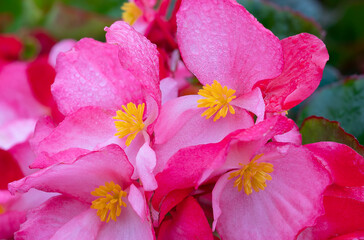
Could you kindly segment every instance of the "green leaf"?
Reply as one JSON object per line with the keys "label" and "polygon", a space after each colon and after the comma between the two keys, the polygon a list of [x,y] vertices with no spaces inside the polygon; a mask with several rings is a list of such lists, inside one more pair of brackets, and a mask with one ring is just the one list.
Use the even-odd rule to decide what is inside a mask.
{"label": "green leaf", "polygon": [[340,122],[341,126],[349,133],[355,135],[358,139],[360,143],[364,144],[364,77],[354,79],[350,79],[330,86],[324,87],[313,95],[304,108],[299,116],[298,123],[302,123],[303,120],[309,116],[315,115],[324,117],[328,119]]}
{"label": "green leaf", "polygon": [[360,145],[357,139],[352,135],[348,133],[342,128],[340,127],[340,123],[335,121],[330,121],[327,119],[320,117],[309,117],[303,121],[303,123],[300,129],[300,133],[302,134],[302,144],[308,144],[323,141],[331,141],[344,144],[350,147],[356,151],[361,155],[364,156],[364,146]]}
{"label": "green leaf", "polygon": [[122,6],[124,2],[127,2],[127,0],[101,0],[103,1],[97,0],[60,0],[65,4],[71,6],[76,7],[83,10],[92,12],[104,15],[115,18],[121,18],[121,11],[120,7]]}
{"label": "green leaf", "polygon": [[310,33],[315,35],[321,38],[323,31],[319,25],[314,21],[309,19],[298,13],[296,13],[288,9],[282,9],[274,5],[267,3],[251,0],[238,0],[238,3],[242,4],[246,9],[258,19],[264,26],[272,31],[275,35],[281,39],[304,32]]}

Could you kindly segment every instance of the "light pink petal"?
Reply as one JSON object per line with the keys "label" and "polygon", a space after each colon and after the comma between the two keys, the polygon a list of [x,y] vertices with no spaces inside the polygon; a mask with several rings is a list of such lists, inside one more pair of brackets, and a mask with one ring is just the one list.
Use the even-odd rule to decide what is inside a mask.
{"label": "light pink petal", "polygon": [[30,169],[29,166],[31,165],[35,158],[34,152],[32,151],[28,140],[26,142],[13,146],[9,151],[16,161],[24,174],[25,175],[30,175],[30,174],[35,172],[35,170]]}
{"label": "light pink petal", "polygon": [[20,229],[15,235],[16,239],[22,240],[25,239],[31,240],[46,239],[50,239],[56,232],[60,228],[69,221],[76,216],[90,208],[89,204],[86,204],[71,198],[64,196],[58,196],[49,200],[43,204],[39,207],[30,211],[27,217],[27,221],[23,224],[22,224]]}
{"label": "light pink petal", "polygon": [[89,208],[89,209],[72,218],[71,220],[66,223],[52,236],[51,240],[67,240],[92,239],[96,239],[99,229],[102,224],[94,209]]}
{"label": "light pink petal", "polygon": [[163,104],[169,100],[176,98],[177,98],[178,94],[178,82],[172,78],[166,78],[162,80],[161,79],[160,86],[162,97],[162,104]]}
{"label": "light pink petal", "polygon": [[0,148],[6,150],[17,144],[24,142],[26,140],[33,134],[36,123],[37,120],[33,118],[27,119],[21,118],[9,122],[1,126],[0,127]]}
{"label": "light pink petal", "polygon": [[140,149],[136,157],[136,169],[144,189],[147,191],[151,191],[155,190],[158,186],[153,172],[156,165],[156,161],[157,161],[155,152],[154,151],[149,145],[150,144],[146,142]]}
{"label": "light pink petal", "polygon": [[352,149],[349,147],[343,144],[332,142],[320,142],[306,145],[304,146],[311,151],[322,163],[330,173],[335,183],[342,186],[364,186],[364,158]]}
{"label": "light pink petal", "polygon": [[[34,149],[36,153],[37,157],[32,167],[41,167],[43,168],[57,162],[66,162],[73,161],[76,157],[89,151],[96,150],[105,144],[109,139],[113,138],[116,131],[114,123],[112,118],[115,113],[96,107],[84,107],[69,115],[55,128],[51,131],[46,130],[49,135],[42,140]],[[44,131],[38,126],[35,133],[37,137],[38,131]],[[43,133],[39,133],[39,135],[43,135]]]}
{"label": "light pink petal", "polygon": [[161,102],[161,95],[159,87],[159,63],[158,52],[156,46],[150,42],[147,38],[134,30],[131,26],[126,23],[121,21],[117,21],[110,26],[105,28],[107,42],[110,44],[116,44],[119,50],[118,55],[121,66],[132,74],[146,93],[150,94],[155,100],[159,107]]}
{"label": "light pink petal", "polygon": [[254,85],[257,81],[276,77],[281,73],[283,62],[281,45],[278,38],[265,28],[242,6],[234,1],[228,0],[213,1],[199,0],[184,0],[181,4],[177,17],[177,37],[182,57],[187,67],[199,80],[203,84],[211,83],[216,80],[224,86],[237,90],[237,95],[243,94],[251,91]]}
{"label": "light pink petal", "polygon": [[25,192],[32,188],[35,188],[43,191],[52,192],[56,192],[71,196],[84,201],[90,202],[96,198],[90,194],[94,190],[107,182],[113,181],[125,188],[130,185],[130,178],[133,171],[133,168],[128,161],[124,152],[118,145],[110,145],[100,150],[92,152],[86,155],[80,157],[72,163],[59,163],[39,171],[18,181],[9,184],[9,189],[12,193],[17,192]]}
{"label": "light pink petal", "polygon": [[131,206],[134,210],[139,216],[142,220],[143,222],[147,217],[147,216],[149,213],[148,209],[146,206],[146,201],[145,197],[141,191],[133,184],[131,184],[129,190],[128,196],[128,200]]}
{"label": "light pink petal", "polygon": [[76,41],[72,39],[64,39],[55,44],[52,48],[49,54],[49,58],[48,60],[49,64],[53,66],[53,68],[56,64],[56,61],[58,54],[62,52],[66,52],[72,49],[72,48],[76,43]]}
{"label": "light pink petal", "polygon": [[240,109],[234,114],[228,114],[225,118],[221,118],[215,122],[214,122],[212,118],[206,119],[200,115],[206,110],[205,109],[197,107],[197,100],[201,97],[196,95],[191,95],[177,98],[164,104],[160,115],[155,126],[155,147],[158,161],[157,170],[158,171],[162,170],[164,165],[170,157],[180,149],[201,144],[215,143],[220,141],[230,133],[238,129],[242,129],[247,128],[253,125],[253,118],[244,110]]}
{"label": "light pink petal", "polygon": [[265,108],[265,104],[263,99],[262,94],[259,88],[254,88],[252,91],[239,97],[231,102],[231,105],[237,106],[253,113],[257,116],[257,118],[256,122],[260,122],[264,120]]}
{"label": "light pink petal", "polygon": [[103,225],[100,229],[97,239],[120,239],[137,240],[141,239],[146,240],[154,240],[155,238],[153,232],[152,227],[150,222],[145,220],[143,221],[130,205],[130,203],[126,200],[127,207],[122,209],[121,214],[117,219],[117,221],[111,221],[108,223]]}
{"label": "light pink petal", "polygon": [[265,100],[267,107],[267,111],[275,112],[288,110],[297,105],[313,93],[318,86],[321,80],[324,67],[329,58],[327,50],[324,43],[314,35],[304,33],[281,40],[284,57],[284,66],[282,74],[278,77],[268,81],[263,92],[265,95]]}
{"label": "light pink petal", "polygon": [[178,205],[177,204],[176,212],[172,214],[172,220],[165,220],[160,227],[159,231],[158,240],[188,240],[192,239],[207,240],[213,240],[214,238],[210,227],[203,210],[197,201],[192,197],[188,197],[188,198]]}
{"label": "light pink petal", "polygon": [[44,117],[39,119],[35,127],[33,136],[31,137],[29,141],[30,145],[33,150],[37,149],[40,142],[49,135],[50,135],[56,126],[55,125],[51,118],[52,117],[46,116]]}
{"label": "light pink petal", "polygon": [[232,180],[227,181],[228,174],[225,174],[220,181],[216,185],[218,191],[213,190],[213,209],[218,209],[222,212],[215,221],[218,232],[222,239],[237,239],[241,240],[248,239],[293,239],[300,230],[305,227],[314,224],[316,218],[323,213],[322,198],[322,194],[329,182],[328,174],[306,149],[287,144],[271,143],[266,146],[261,152],[268,154],[275,151],[279,156],[274,159],[264,156],[257,161],[273,163],[274,170],[271,174],[272,180],[267,182],[267,186],[264,191],[254,192],[248,196],[243,191],[239,192],[237,188],[233,187],[234,181]]}
{"label": "light pink petal", "polygon": [[85,38],[81,40],[75,45],[73,49],[65,53],[59,53],[56,68],[57,73],[55,81],[52,87],[52,92],[61,112],[66,115],[86,106],[97,106],[108,109],[117,110],[122,106],[130,102],[139,103],[142,96],[139,81],[120,65],[118,57],[118,47],[112,44],[98,42],[92,39]]}
{"label": "light pink petal", "polygon": [[27,65],[24,63],[19,62],[15,62],[6,65],[1,69],[0,74],[0,126],[10,121],[22,119],[36,119],[41,116],[50,112],[36,100],[33,94],[27,79],[26,71]]}

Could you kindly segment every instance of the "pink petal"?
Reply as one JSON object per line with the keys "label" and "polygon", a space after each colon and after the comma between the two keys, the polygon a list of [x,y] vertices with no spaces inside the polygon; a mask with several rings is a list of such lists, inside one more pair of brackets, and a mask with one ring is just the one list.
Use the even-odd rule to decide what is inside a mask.
{"label": "pink petal", "polygon": [[30,175],[30,174],[35,172],[35,170],[30,169],[29,166],[31,165],[35,158],[34,152],[32,151],[30,146],[29,141],[13,146],[9,151],[19,165],[19,166],[24,174],[25,175]]}
{"label": "pink petal", "polygon": [[172,220],[165,220],[160,227],[159,231],[158,240],[185,240],[194,239],[209,240],[213,240],[213,234],[205,215],[202,209],[196,200],[192,197],[188,197],[188,198],[178,205],[175,213],[172,213]]}
{"label": "pink petal", "polygon": [[267,107],[267,111],[271,111],[275,112],[288,110],[297,105],[313,93],[318,86],[321,80],[324,67],[329,57],[324,43],[312,34],[303,33],[281,40],[283,49],[284,59],[284,66],[282,74],[278,77],[268,81],[263,91]]}
{"label": "pink petal", "polygon": [[163,104],[169,100],[176,98],[177,98],[178,94],[178,82],[172,78],[166,78],[162,80],[161,79],[160,86],[162,97],[162,104]]}
{"label": "pink petal", "polygon": [[121,66],[132,74],[137,80],[144,91],[152,96],[160,107],[161,95],[159,87],[159,65],[158,52],[156,46],[126,23],[121,21],[117,21],[110,26],[105,28],[107,42],[110,44],[116,44],[119,48],[119,52],[118,54]]}
{"label": "pink petal", "polygon": [[329,183],[329,178],[327,172],[320,166],[306,149],[287,144],[270,143],[261,151],[269,156],[272,151],[279,155],[276,159],[266,159],[265,155],[258,160],[262,162],[271,162],[274,166],[274,170],[271,174],[272,180],[267,182],[267,186],[264,191],[254,192],[248,196],[243,191],[239,192],[233,185],[233,180],[227,180],[228,174],[225,174],[216,184],[213,194],[213,209],[220,209],[221,213],[215,220],[218,232],[222,239],[293,239],[296,235],[303,227],[312,225],[317,217],[322,214],[323,210],[322,205],[322,194],[324,190]]}
{"label": "pink petal", "polygon": [[7,212],[0,215],[0,239],[13,239],[14,235],[15,232],[19,230],[20,225],[26,220],[26,211],[14,211],[12,212]]}
{"label": "pink petal", "polygon": [[304,146],[311,151],[322,163],[330,173],[335,183],[342,186],[364,186],[364,158],[352,149],[346,145],[333,142],[319,142],[315,143],[306,145]]}
{"label": "pink petal", "polygon": [[255,83],[260,80],[277,77],[281,73],[283,62],[281,45],[278,38],[260,24],[245,8],[234,1],[228,0],[213,1],[199,0],[184,0],[181,4],[177,17],[177,38],[182,56],[187,67],[199,80],[203,84],[211,83],[216,80],[224,86],[237,90],[237,96],[251,91]]}
{"label": "pink petal", "polygon": [[44,191],[51,192],[57,192],[71,196],[84,201],[90,202],[96,198],[90,193],[107,182],[113,181],[125,188],[131,183],[130,177],[134,169],[128,161],[124,152],[118,145],[109,145],[109,146],[80,157],[72,163],[59,163],[39,171],[18,181],[9,184],[9,189],[12,193],[17,192],[27,192],[29,189],[34,188]]}
{"label": "pink petal", "polygon": [[[109,139],[113,138],[116,131],[112,118],[114,113],[110,111],[106,111],[100,108],[94,107],[86,107],[80,109],[66,117],[64,121],[60,123],[57,127],[52,130],[46,127],[44,131],[40,126],[36,128],[35,136],[49,134],[35,147],[37,158],[33,164],[32,167],[44,168],[58,162],[67,162],[72,161],[77,157],[90,151],[95,150],[105,144]],[[47,132],[44,134],[42,132],[43,131]]]}
{"label": "pink petal", "polygon": [[253,118],[244,110],[240,109],[233,115],[228,113],[227,117],[217,120],[215,123],[212,118],[206,119],[200,115],[206,110],[197,107],[197,100],[201,97],[196,95],[191,95],[177,98],[164,104],[160,115],[155,126],[155,147],[159,166],[157,166],[157,171],[161,170],[170,157],[180,149],[201,144],[215,143],[220,141],[230,133],[238,129],[241,129],[249,127],[253,125]]}
{"label": "pink petal", "polygon": [[36,119],[34,118],[29,118],[27,119],[22,118],[15,120],[11,121],[4,125],[0,126],[0,148],[5,149],[5,150],[9,149],[15,145],[23,142],[26,140],[33,134],[36,123]]}
{"label": "pink petal", "polygon": [[70,240],[75,239],[73,240],[84,239],[96,239],[99,230],[102,225],[102,223],[96,213],[94,209],[89,208],[89,209],[72,218],[71,220],[66,223],[59,229],[54,234],[51,239],[54,240]]}
{"label": "pink petal", "polygon": [[283,134],[279,135],[275,135],[273,139],[278,142],[292,143],[296,145],[301,145],[302,143],[302,137],[299,131],[299,129],[297,125],[294,125],[292,129],[289,131]]}
{"label": "pink petal", "polygon": [[140,190],[133,184],[131,184],[129,188],[128,199],[129,202],[131,206],[134,210],[139,216],[142,220],[143,222],[148,216],[149,212],[147,207],[146,206],[146,200],[144,194],[140,191],[144,191],[141,189]]}
{"label": "pink petal", "polygon": [[153,172],[156,165],[156,160],[157,162],[156,156],[154,150],[148,145],[150,144],[146,142],[140,149],[136,157],[136,169],[144,189],[147,191],[151,191],[155,190],[158,186]]}
{"label": "pink petal", "polygon": [[26,72],[27,65],[25,63],[16,62],[5,65],[1,70],[0,73],[0,112],[2,113],[0,116],[0,126],[10,121],[21,119],[36,119],[41,116],[47,113],[48,110],[41,105],[35,98],[29,84],[27,79]]}
{"label": "pink petal", "polygon": [[92,39],[85,38],[79,41],[72,50],[65,53],[59,53],[56,68],[57,73],[55,81],[52,87],[52,92],[61,112],[66,115],[86,106],[97,106],[108,109],[117,110],[122,106],[130,102],[139,103],[142,95],[139,81],[120,65],[117,53],[119,48],[112,44],[98,42]]}
{"label": "pink petal", "polygon": [[20,229],[15,235],[16,239],[22,240],[23,239],[35,240],[40,239],[49,239],[65,224],[73,218],[79,214],[91,208],[89,205],[68,197],[64,196],[58,196],[49,200],[43,204],[39,207],[29,212],[26,223],[22,224]]}
{"label": "pink petal", "polygon": [[257,116],[257,118],[256,123],[260,122],[264,120],[265,110],[265,104],[263,99],[262,94],[259,88],[254,88],[252,91],[239,97],[231,102],[231,105],[237,106],[253,113]]}
{"label": "pink petal", "polygon": [[151,223],[140,218],[140,216],[136,213],[132,207],[130,207],[130,203],[126,200],[127,207],[122,209],[121,214],[117,219],[117,221],[110,221],[109,223],[105,224],[101,227],[97,237],[97,239],[124,239],[137,240],[141,239],[146,240],[153,240],[155,239],[152,228]]}

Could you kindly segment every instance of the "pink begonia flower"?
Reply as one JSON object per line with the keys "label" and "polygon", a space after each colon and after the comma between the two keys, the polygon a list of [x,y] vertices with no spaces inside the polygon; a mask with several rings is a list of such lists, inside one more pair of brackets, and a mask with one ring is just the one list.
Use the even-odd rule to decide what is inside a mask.
{"label": "pink begonia flower", "polygon": [[301,229],[314,224],[316,218],[323,213],[322,200],[322,193],[330,182],[329,174],[306,148],[289,143],[267,142],[274,136],[291,130],[294,124],[283,116],[270,118],[247,129],[234,132],[218,143],[190,147],[178,151],[168,163],[165,170],[156,176],[159,186],[152,199],[153,207],[157,210],[166,196],[176,190],[194,187],[196,188],[205,183],[210,183],[218,179],[212,192],[212,204],[214,217],[213,230],[216,229],[222,239],[293,239]]}
{"label": "pink begonia flower", "polygon": [[59,55],[56,66],[57,74],[55,81],[52,87],[52,92],[58,104],[60,110],[66,117],[56,128],[48,119],[44,119],[37,124],[32,144],[37,156],[36,161],[32,164],[32,168],[43,168],[55,163],[72,161],[77,157],[90,151],[96,150],[109,144],[116,143],[124,148],[128,157],[134,168],[133,179],[140,178],[146,190],[151,191],[157,187],[153,172],[156,164],[155,152],[149,147],[153,140],[150,136],[153,132],[154,122],[158,115],[161,102],[161,92],[159,88],[159,75],[158,54],[155,46],[149,41],[124,22],[116,22],[106,29],[107,44],[86,38],[79,41],[72,50]]}
{"label": "pink begonia flower", "polygon": [[310,239],[314,240],[335,239],[359,239],[364,238],[364,158],[348,146],[333,142],[319,142],[304,146],[308,149],[319,159],[331,174],[334,182],[325,192],[324,201],[325,215],[321,216],[316,220],[315,225],[304,230],[298,237],[299,240]]}
{"label": "pink begonia flower", "polygon": [[26,215],[29,210],[38,206],[51,197],[58,195],[53,193],[47,193],[34,189],[24,194],[17,194],[13,197],[7,189],[8,183],[18,180],[34,171],[29,169],[28,166],[34,158],[34,155],[31,150],[28,142],[15,145],[7,151],[0,150],[0,205],[0,239],[4,239],[13,238],[15,232],[19,230],[20,225],[26,220]]}
{"label": "pink begonia flower", "polygon": [[[276,115],[306,98],[317,86],[320,82],[323,68],[328,58],[327,50],[321,40],[309,34],[300,34],[281,41],[262,25],[242,6],[233,1],[227,0],[218,1],[194,0],[183,0],[177,15],[177,38],[182,57],[186,66],[205,87],[199,91],[199,95],[186,96],[167,103],[162,109],[161,114],[155,129],[157,157],[161,158],[162,165],[181,148],[199,144],[217,142],[234,130],[246,128],[253,124],[248,112],[254,113],[257,117],[257,123],[265,118],[266,111],[273,111]],[[170,115],[179,116],[178,121],[171,121]],[[282,99],[277,100],[273,97],[279,95]],[[214,136],[214,138],[207,137],[206,135]]]}
{"label": "pink begonia flower", "polygon": [[131,176],[133,172],[133,168],[122,149],[118,145],[113,144],[99,150],[81,156],[72,162],[55,164],[39,171],[20,180],[9,184],[9,190],[13,193],[24,193],[34,188],[46,192],[60,193],[61,195],[52,198],[28,214],[26,222],[22,224],[20,230],[15,234],[15,239],[132,239],[155,239],[149,218],[149,212],[143,191],[132,183]]}
{"label": "pink begonia flower", "polygon": [[56,65],[56,60],[59,54],[60,53],[69,51],[76,43],[76,41],[72,39],[63,39],[54,45],[49,53],[48,61],[51,66],[55,67]]}
{"label": "pink begonia flower", "polygon": [[171,213],[171,218],[165,219],[161,225],[159,229],[158,238],[160,240],[188,240],[192,239],[207,240],[213,240],[213,235],[209,224],[202,209],[197,201],[192,197],[188,197],[176,206],[176,211]]}

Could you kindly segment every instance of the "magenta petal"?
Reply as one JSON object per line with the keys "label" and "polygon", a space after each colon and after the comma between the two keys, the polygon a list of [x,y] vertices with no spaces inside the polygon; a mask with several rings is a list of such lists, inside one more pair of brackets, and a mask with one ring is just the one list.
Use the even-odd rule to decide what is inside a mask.
{"label": "magenta petal", "polygon": [[80,157],[72,163],[59,163],[39,171],[20,180],[9,184],[9,190],[12,192],[25,192],[32,188],[35,188],[43,191],[52,192],[57,192],[74,197],[83,201],[90,202],[96,198],[90,194],[91,192],[106,182],[114,181],[116,183],[121,184],[125,189],[131,182],[130,178],[133,171],[133,168],[128,161],[124,152],[118,145],[110,145],[100,150],[92,152],[86,155]]}
{"label": "magenta petal", "polygon": [[335,183],[342,186],[364,186],[364,158],[355,151],[346,145],[334,142],[319,142],[316,143],[305,145],[322,163],[331,174]]}
{"label": "magenta petal", "polygon": [[188,240],[192,239],[207,240],[214,240],[213,235],[211,229],[203,211],[201,207],[197,201],[192,197],[188,197],[188,198],[178,205],[177,204],[176,212],[172,214],[172,220],[165,220],[160,227],[159,231],[158,240]]}
{"label": "magenta petal", "polygon": [[27,212],[25,211],[14,211],[10,212],[6,212],[2,214],[0,214],[0,239],[13,239],[14,235],[15,232],[19,230],[20,225],[26,220],[26,216]]}
{"label": "magenta petal", "polygon": [[15,238],[20,240],[27,239],[31,240],[46,239],[50,239],[56,232],[59,229],[65,224],[73,218],[79,214],[89,209],[89,205],[68,197],[64,196],[58,196],[50,199],[39,207],[30,211],[27,217],[27,221],[23,224],[21,226],[20,230],[15,234]]}
{"label": "magenta petal", "polygon": [[134,78],[130,72],[124,69],[120,64],[118,57],[118,47],[112,44],[104,43],[91,39],[86,38],[79,41],[72,50],[65,53],[59,53],[56,68],[57,73],[55,81],[52,87],[52,92],[61,112],[66,115],[73,112],[82,107],[89,106],[97,106],[108,109],[116,110],[120,109],[122,105],[132,102],[136,103],[140,102],[142,95],[139,81]]}
{"label": "magenta petal", "polygon": [[297,105],[313,93],[318,86],[321,80],[324,67],[329,58],[327,50],[324,43],[312,34],[303,33],[281,40],[285,62],[282,74],[278,77],[268,81],[263,92],[266,94],[265,99],[267,107],[267,111],[275,112],[288,110]]}
{"label": "magenta petal", "polygon": [[107,42],[110,44],[115,44],[119,46],[118,56],[122,67],[131,73],[143,88],[143,90],[151,95],[160,107],[161,95],[159,87],[159,60],[156,45],[152,44],[147,38],[134,30],[131,26],[126,23],[121,21],[117,21],[110,26],[105,28]]}
{"label": "magenta petal", "polygon": [[203,84],[211,83],[216,80],[224,86],[237,90],[238,95],[249,92],[257,81],[276,77],[281,73],[283,62],[281,45],[278,38],[265,28],[242,6],[231,0],[210,1],[202,0],[184,0],[181,4],[177,17],[177,36],[180,50],[185,63],[187,67],[199,80]]}
{"label": "magenta petal", "polygon": [[140,179],[143,185],[143,188],[147,191],[151,191],[155,190],[158,186],[153,172],[156,165],[156,160],[157,162],[156,156],[154,150],[148,145],[150,144],[146,142],[140,149],[136,157],[136,169],[138,173]]}
{"label": "magenta petal", "polygon": [[[222,239],[240,240],[247,239],[293,239],[300,230],[305,227],[314,224],[316,218],[323,213],[322,198],[322,194],[324,190],[329,183],[329,178],[327,172],[315,160],[309,152],[302,147],[294,147],[293,145],[272,143],[268,145],[261,151],[268,155],[260,158],[259,161],[272,163],[274,166],[274,170],[271,174],[272,180],[267,182],[267,186],[264,191],[254,192],[248,196],[243,191],[239,192],[233,185],[233,180],[227,180],[228,174],[223,175],[223,176],[216,185],[218,191],[213,190],[213,208],[221,211],[220,216],[215,220],[217,223],[217,230]],[[279,156],[273,159],[269,159],[269,155],[274,152]]]}

